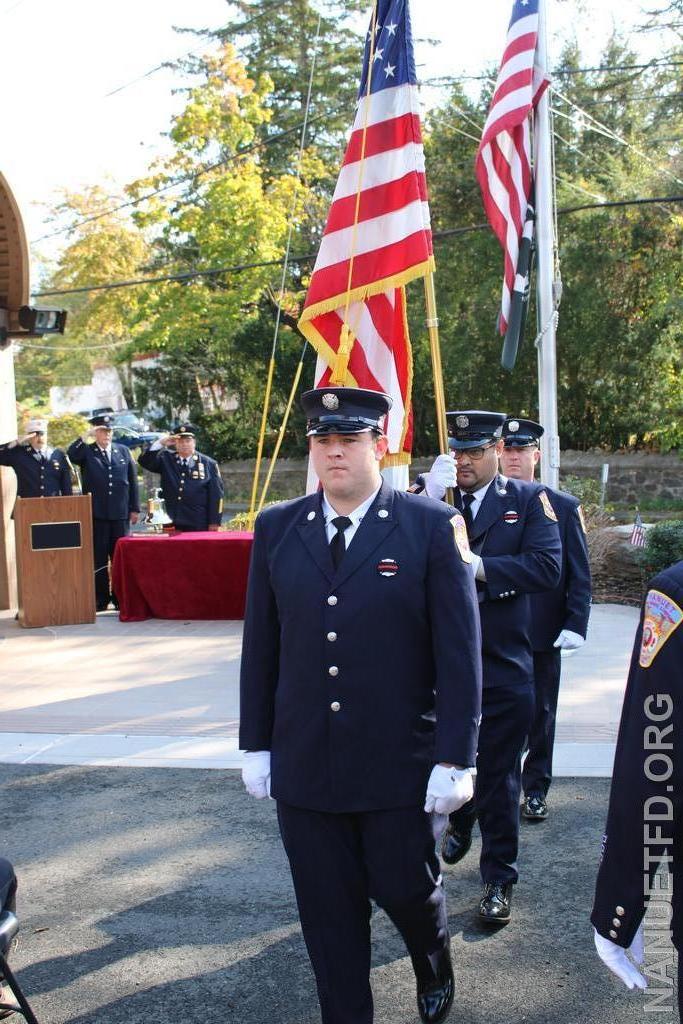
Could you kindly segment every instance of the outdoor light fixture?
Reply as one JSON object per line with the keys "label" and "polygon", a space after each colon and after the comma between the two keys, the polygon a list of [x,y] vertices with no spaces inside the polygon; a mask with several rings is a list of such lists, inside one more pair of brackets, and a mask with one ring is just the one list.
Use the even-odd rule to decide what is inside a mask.
{"label": "outdoor light fixture", "polygon": [[[54,308],[22,306],[15,314],[5,309],[0,309],[0,349],[6,348],[10,344],[11,340],[29,337],[40,337],[46,334],[64,334],[67,315],[67,311]],[[14,328],[18,320],[20,329]]]}

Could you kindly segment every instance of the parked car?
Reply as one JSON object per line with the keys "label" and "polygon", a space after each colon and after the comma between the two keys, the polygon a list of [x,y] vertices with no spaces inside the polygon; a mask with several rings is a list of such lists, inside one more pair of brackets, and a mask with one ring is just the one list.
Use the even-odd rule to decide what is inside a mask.
{"label": "parked car", "polygon": [[113,420],[115,426],[125,427],[136,432],[144,432],[149,430],[149,424],[136,409],[124,409],[112,413]]}
{"label": "parked car", "polygon": [[113,430],[113,441],[124,445],[131,449],[137,448],[141,448],[145,445],[150,444],[164,436],[162,432],[141,430],[142,431],[133,430],[126,426],[114,425]]}

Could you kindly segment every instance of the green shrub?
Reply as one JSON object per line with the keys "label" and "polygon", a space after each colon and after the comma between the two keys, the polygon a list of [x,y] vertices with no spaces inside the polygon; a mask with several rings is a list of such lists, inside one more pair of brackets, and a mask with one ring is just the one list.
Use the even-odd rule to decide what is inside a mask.
{"label": "green shrub", "polygon": [[89,423],[84,417],[71,413],[65,413],[49,419],[48,428],[48,442],[51,447],[67,448],[69,444],[92,428]]}
{"label": "green shrub", "polygon": [[572,475],[566,475],[561,480],[561,488],[576,497],[584,507],[584,511],[590,510],[593,507],[599,506],[601,494],[601,482],[591,477],[580,477]]}
{"label": "green shrub", "polygon": [[655,575],[677,562],[683,559],[683,521],[677,520],[668,520],[655,524],[646,531],[646,545],[639,553],[639,560],[644,569],[649,576]]}

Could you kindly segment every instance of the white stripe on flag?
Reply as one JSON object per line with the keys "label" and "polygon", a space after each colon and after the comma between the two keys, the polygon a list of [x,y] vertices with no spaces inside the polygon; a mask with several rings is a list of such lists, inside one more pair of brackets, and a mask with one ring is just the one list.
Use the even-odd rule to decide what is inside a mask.
{"label": "white stripe on flag", "polygon": [[360,185],[363,191],[398,180],[411,171],[425,172],[425,167],[423,145],[411,142],[404,146],[368,157],[362,162],[358,161],[344,166],[341,170],[333,198],[333,203],[338,200],[356,194]]}
{"label": "white stripe on flag", "polygon": [[316,272],[349,259],[352,251],[356,257],[399,242],[423,228],[422,201],[416,200],[403,208],[388,214],[359,223],[355,229],[351,226],[325,235],[321,243],[315,267]]}

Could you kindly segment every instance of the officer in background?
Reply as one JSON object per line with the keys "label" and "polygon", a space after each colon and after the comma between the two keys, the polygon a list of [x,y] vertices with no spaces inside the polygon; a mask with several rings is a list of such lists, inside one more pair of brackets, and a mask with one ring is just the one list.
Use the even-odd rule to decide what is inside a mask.
{"label": "officer in background", "polygon": [[455,501],[467,524],[481,618],[483,662],[483,696],[475,798],[452,815],[442,846],[442,857],[449,865],[459,862],[470,849],[473,824],[478,817],[482,838],[480,866],[484,889],[479,905],[479,918],[489,924],[504,924],[510,920],[512,889],[518,878],[517,863],[521,777],[521,759],[534,708],[533,655],[530,634],[529,594],[556,586],[560,578],[561,548],[557,518],[542,486],[508,479],[498,474],[498,461],[503,449],[502,430],[505,413],[470,410],[447,413],[451,446],[454,450],[455,461],[448,455],[439,456],[423,482],[427,494],[437,498],[457,482]]}
{"label": "officer in background", "polygon": [[163,495],[167,511],[176,530],[188,532],[217,531],[221,525],[224,488],[217,461],[196,451],[195,426],[187,423],[180,426],[175,433],[159,439],[140,455],[139,462],[145,469],[160,474]]}
{"label": "officer in background", "polygon": [[72,494],[72,486],[70,469],[65,453],[58,448],[50,448],[47,439],[48,420],[44,419],[33,419],[28,422],[25,436],[18,440],[0,446],[0,465],[11,467],[15,472],[17,479],[17,495],[22,498],[47,497]]}
{"label": "officer in background", "polygon": [[[652,911],[647,924],[657,951],[656,973],[648,973],[652,980],[658,979],[657,995],[673,990],[671,979],[663,977],[662,933],[669,933],[678,952],[678,1010],[683,1020],[683,775],[678,749],[683,732],[683,561],[678,562],[650,580],[635,638],[623,706],[612,777],[609,809],[591,919],[595,929],[595,946],[602,961],[630,988],[645,988],[648,982],[627,955],[629,950],[637,966],[644,962],[643,916],[649,904]],[[662,863],[671,872],[655,876]]]}
{"label": "officer in background", "polygon": [[116,598],[110,591],[109,560],[113,558],[116,541],[129,533],[130,525],[137,523],[140,510],[136,467],[127,446],[112,443],[113,419],[108,413],[90,418],[91,430],[88,436],[94,438],[94,443],[88,443],[81,437],[69,446],[67,453],[72,462],[80,466],[84,492],[92,495],[93,532],[96,604],[98,611],[106,610],[111,600],[117,606]]}
{"label": "officer in background", "polygon": [[[591,577],[584,522],[580,504],[573,495],[546,487],[545,491],[557,516],[562,546],[562,562],[560,582],[553,590],[531,595],[531,635],[534,654],[535,712],[528,739],[528,751],[522,774],[524,797],[523,816],[531,820],[544,820],[548,814],[546,798],[552,779],[552,762],[561,668],[561,650],[576,650],[583,645],[587,632],[591,600]],[[535,468],[540,459],[540,438],[545,431],[541,425],[529,419],[511,418],[506,421],[503,431],[504,446],[500,461],[501,470],[508,478],[533,482]]]}
{"label": "officer in background", "polygon": [[315,494],[269,507],[256,520],[242,653],[240,747],[246,750],[243,778],[251,795],[275,797],[281,834],[290,863],[304,936],[316,977],[323,1024],[372,1024],[373,1008],[370,984],[370,899],[383,908],[399,930],[409,950],[416,976],[418,1008],[422,1021],[437,1022],[446,1017],[454,995],[447,917],[429,813],[445,815],[470,797],[480,703],[481,666],[479,621],[464,524],[453,508],[398,492],[382,481],[378,464],[388,448],[381,426],[392,401],[384,394],[360,389],[328,387],[303,394],[312,463],[323,488]]}

